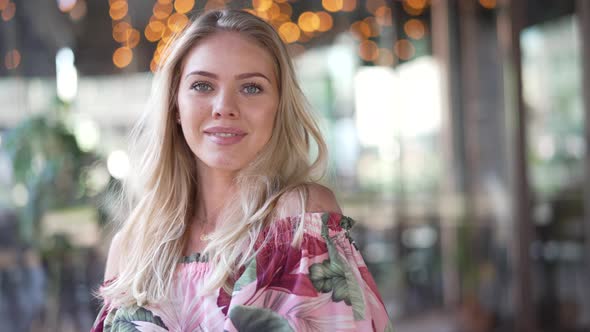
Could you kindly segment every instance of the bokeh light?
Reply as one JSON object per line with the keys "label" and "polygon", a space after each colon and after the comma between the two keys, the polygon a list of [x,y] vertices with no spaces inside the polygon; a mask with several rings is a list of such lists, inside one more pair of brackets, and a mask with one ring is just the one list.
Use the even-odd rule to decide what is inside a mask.
{"label": "bokeh light", "polygon": [[427,3],[427,1],[425,0],[405,0],[405,3],[410,7],[417,10],[422,10],[426,7]]}
{"label": "bokeh light", "polygon": [[367,0],[365,4],[365,6],[368,12],[372,14],[375,14],[377,10],[381,7],[386,6],[386,4],[384,0]]}
{"label": "bokeh light", "polygon": [[321,32],[325,32],[330,30],[333,26],[333,19],[332,17],[329,13],[322,11],[316,13],[320,20],[320,25],[318,29],[317,30]]}
{"label": "bokeh light", "polygon": [[107,162],[107,168],[109,172],[114,178],[119,179],[123,179],[127,176],[129,171],[130,165],[129,159],[127,153],[121,150],[116,150],[111,153],[108,157]]}
{"label": "bokeh light", "polygon": [[171,3],[165,4],[163,4],[158,2],[154,5],[153,9],[153,13],[154,17],[158,19],[163,20],[170,16],[173,10],[173,6]]}
{"label": "bokeh light", "polygon": [[409,19],[404,25],[404,30],[407,36],[408,36],[413,39],[418,40],[423,38],[425,34],[426,30],[424,23],[421,20],[417,19]]}
{"label": "bokeh light", "polygon": [[379,25],[384,26],[391,26],[392,24],[392,16],[391,9],[387,6],[381,6],[376,10],[375,15],[376,20]]}
{"label": "bokeh light", "polygon": [[379,35],[380,33],[380,28],[376,21],[375,17],[370,16],[370,17],[365,18],[363,21],[367,26],[369,29],[369,37],[375,37]]}
{"label": "bokeh light", "polygon": [[125,43],[127,47],[131,48],[135,48],[138,44],[140,40],[140,34],[138,30],[134,29],[131,29],[127,30],[127,37]]}
{"label": "bokeh light", "polygon": [[151,42],[155,42],[161,39],[163,33],[166,27],[161,21],[154,20],[147,25],[144,31],[144,34],[147,40]]}
{"label": "bokeh light", "polygon": [[403,60],[407,60],[411,58],[415,55],[415,48],[413,44],[409,41],[406,39],[400,39],[395,43],[394,47],[394,51],[396,56]]}
{"label": "bokeh light", "polygon": [[291,22],[286,22],[282,24],[281,25],[278,30],[279,34],[285,43],[293,43],[299,39],[301,34],[301,32],[299,28],[295,23]]}
{"label": "bokeh light", "polygon": [[355,0],[343,0],[343,6],[342,11],[349,12],[351,12],[355,10],[357,6],[357,1]]}
{"label": "bokeh light", "polygon": [[390,49],[384,48],[380,48],[377,60],[375,60],[375,63],[381,66],[392,66],[394,63],[394,58],[393,54]]}
{"label": "bokeh light", "polygon": [[4,21],[8,21],[12,19],[14,16],[16,12],[16,7],[15,3],[11,2],[9,2],[6,6],[2,12],[2,18]]}
{"label": "bokeh light", "polygon": [[350,30],[352,34],[356,39],[361,40],[369,38],[371,34],[371,29],[366,22],[362,21],[357,21],[352,24]]}
{"label": "bokeh light", "polygon": [[252,0],[252,4],[253,8],[257,11],[262,11],[262,12],[266,11],[272,7],[273,1],[271,0]]}
{"label": "bokeh light", "polygon": [[322,5],[324,9],[331,12],[335,12],[339,11],[343,9],[344,1],[342,0],[322,0]]}
{"label": "bokeh light", "polygon": [[128,47],[124,46],[119,48],[114,52],[113,57],[113,63],[119,68],[123,68],[129,65],[131,62],[133,58],[133,54],[132,50]]}
{"label": "bokeh light", "polygon": [[315,30],[319,29],[320,25],[320,19],[317,14],[308,11],[303,13],[299,16],[298,23],[299,26],[302,31],[311,32],[315,31]]}
{"label": "bokeh light", "polygon": [[113,2],[110,7],[109,13],[110,17],[114,20],[119,20],[123,18],[127,15],[128,9],[128,4],[127,2],[123,0],[118,0],[120,1]]}
{"label": "bokeh light", "polygon": [[6,53],[4,61],[5,65],[6,68],[10,70],[16,69],[20,64],[21,60],[21,56],[19,51],[15,49],[12,50]]}
{"label": "bokeh light", "polygon": [[410,5],[410,3],[406,0],[402,2],[402,6],[404,10],[404,11],[410,15],[417,16],[421,15],[423,13],[424,7],[415,7],[415,3],[414,5]]}
{"label": "bokeh light", "polygon": [[186,15],[179,13],[175,13],[168,18],[167,25],[171,32],[178,32],[182,30],[186,26],[188,22],[188,18]]}
{"label": "bokeh light", "polygon": [[69,12],[69,14],[72,20],[77,21],[78,21],[84,17],[87,13],[87,5],[85,0],[78,0],[75,5],[73,9]]}
{"label": "bokeh light", "polygon": [[488,9],[494,9],[497,5],[497,1],[495,0],[479,0],[480,5],[485,8]]}
{"label": "bokeh light", "polygon": [[113,27],[112,35],[114,40],[120,43],[124,43],[127,39],[128,30],[132,29],[131,25],[127,22],[123,21],[121,22],[117,22]]}
{"label": "bokeh light", "polygon": [[75,6],[77,2],[76,0],[58,0],[58,7],[60,11],[65,12],[70,12]]}
{"label": "bokeh light", "polygon": [[284,3],[282,3],[278,4],[279,8],[281,13],[286,15],[290,18],[292,14],[292,8],[290,4],[286,2]]}
{"label": "bokeh light", "polygon": [[177,12],[181,14],[187,13],[188,12],[192,10],[195,4],[195,0],[176,0],[174,3],[174,7]]}
{"label": "bokeh light", "polygon": [[366,61],[372,61],[376,60],[379,56],[379,49],[377,45],[374,41],[368,40],[363,40],[360,44],[359,46],[358,53],[361,58]]}

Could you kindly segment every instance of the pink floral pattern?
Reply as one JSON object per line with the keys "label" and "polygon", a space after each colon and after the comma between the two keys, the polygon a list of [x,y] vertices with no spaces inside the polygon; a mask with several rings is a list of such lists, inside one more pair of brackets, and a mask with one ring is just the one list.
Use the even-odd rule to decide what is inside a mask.
{"label": "pink floral pattern", "polygon": [[256,245],[259,252],[246,267],[242,269],[234,285],[232,294],[227,294],[221,289],[212,295],[202,296],[197,293],[211,268],[205,257],[194,255],[179,264],[175,277],[176,282],[171,297],[167,302],[142,307],[114,308],[104,305],[91,331],[95,332],[134,331],[150,332],[167,331],[393,331],[391,324],[375,283],[349,233],[354,222],[349,218],[336,213],[307,213],[302,216],[304,220],[304,234],[301,246],[297,249],[291,245],[295,226],[301,217],[291,217],[275,221],[263,231]]}

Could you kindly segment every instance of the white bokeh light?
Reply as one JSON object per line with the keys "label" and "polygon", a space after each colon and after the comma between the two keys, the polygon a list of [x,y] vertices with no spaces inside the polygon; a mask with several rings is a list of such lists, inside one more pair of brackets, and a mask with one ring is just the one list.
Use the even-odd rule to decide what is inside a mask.
{"label": "white bokeh light", "polygon": [[112,151],[107,160],[107,168],[110,174],[115,178],[120,180],[125,178],[128,174],[130,168],[130,164],[129,159],[127,153],[121,150]]}

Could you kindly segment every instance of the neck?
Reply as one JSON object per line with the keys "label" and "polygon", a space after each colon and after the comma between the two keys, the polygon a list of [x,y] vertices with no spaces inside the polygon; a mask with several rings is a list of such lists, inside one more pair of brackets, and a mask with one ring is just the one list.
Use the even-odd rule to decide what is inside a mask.
{"label": "neck", "polygon": [[198,167],[199,179],[199,195],[197,204],[198,208],[196,212],[197,214],[197,218],[202,218],[208,223],[216,225],[220,210],[225,205],[226,201],[234,192],[234,185],[235,173],[212,169],[206,166],[204,167]]}

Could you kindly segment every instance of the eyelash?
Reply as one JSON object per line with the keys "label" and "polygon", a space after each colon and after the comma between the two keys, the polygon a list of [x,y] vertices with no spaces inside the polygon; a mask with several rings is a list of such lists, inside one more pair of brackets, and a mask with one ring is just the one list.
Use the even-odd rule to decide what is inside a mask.
{"label": "eyelash", "polygon": [[[209,83],[207,82],[199,81],[194,83],[193,83],[190,88],[198,92],[208,92],[212,90],[213,89]],[[257,89],[258,89],[258,91],[251,94],[258,94],[264,91],[264,89],[259,84],[252,82],[251,82],[244,84],[242,87],[242,91],[245,89],[253,87]],[[210,90],[204,91],[197,90],[199,86],[206,86]]]}

